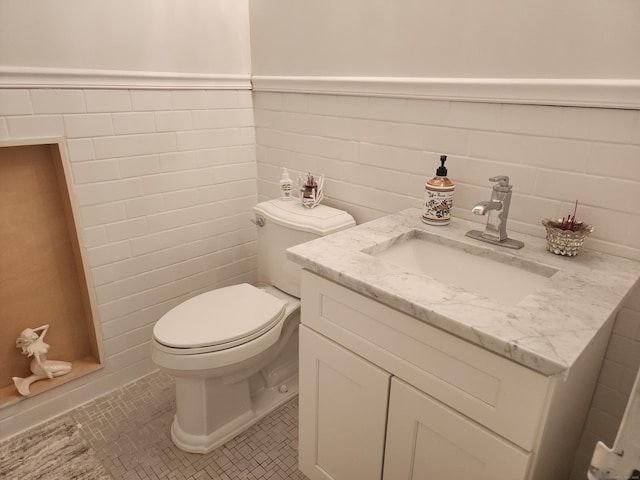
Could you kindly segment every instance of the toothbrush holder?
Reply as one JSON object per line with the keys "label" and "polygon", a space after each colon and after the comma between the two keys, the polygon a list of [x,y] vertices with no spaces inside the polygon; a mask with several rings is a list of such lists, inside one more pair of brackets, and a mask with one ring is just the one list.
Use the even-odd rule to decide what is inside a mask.
{"label": "toothbrush holder", "polygon": [[305,178],[301,176],[298,179],[298,184],[300,187],[300,193],[299,197],[303,206],[307,208],[313,208],[320,204],[324,196],[323,191],[324,175],[314,176],[310,174]]}

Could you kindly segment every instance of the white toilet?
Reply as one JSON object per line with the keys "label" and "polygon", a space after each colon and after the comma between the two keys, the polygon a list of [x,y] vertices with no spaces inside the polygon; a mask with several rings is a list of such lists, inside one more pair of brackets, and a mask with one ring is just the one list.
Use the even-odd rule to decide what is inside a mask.
{"label": "white toilet", "polygon": [[259,285],[239,284],[210,291],[189,299],[166,313],[153,327],[152,360],[162,369],[175,377],[177,409],[171,428],[171,437],[176,446],[188,452],[207,453],[221,445],[297,394],[298,350],[298,327],[300,320],[300,267],[286,259],[286,248],[356,225],[354,219],[346,212],[322,205],[310,210],[295,201],[272,200],[258,204],[254,208],[258,230],[258,261]]}

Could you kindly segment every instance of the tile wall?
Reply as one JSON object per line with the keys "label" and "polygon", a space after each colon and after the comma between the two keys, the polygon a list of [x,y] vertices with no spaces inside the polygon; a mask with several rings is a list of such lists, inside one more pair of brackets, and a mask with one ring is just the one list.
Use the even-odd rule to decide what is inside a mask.
{"label": "tile wall", "polygon": [[[640,111],[588,108],[457,102],[369,97],[256,92],[254,96],[256,127],[259,196],[264,198],[277,196],[280,167],[286,167],[296,174],[309,172],[326,174],[327,203],[350,210],[359,223],[402,209],[421,205],[425,180],[434,174],[440,154],[448,154],[449,177],[457,184],[453,216],[483,222],[469,212],[476,202],[490,199],[490,176],[508,174],[514,187],[508,230],[543,236],[540,220],[545,217],[560,217],[573,212],[575,199],[579,200],[578,218],[593,224],[597,230],[587,242],[590,248],[640,261]],[[574,478],[583,479],[596,440],[601,439],[611,446],[640,362],[640,291],[638,287],[618,316],[577,457]]]}
{"label": "tile wall", "polygon": [[[640,261],[640,112],[635,111],[302,94],[254,93],[254,111],[250,91],[86,90],[0,90],[0,141],[65,136],[73,178],[73,191],[81,214],[81,228],[100,314],[98,329],[103,338],[105,370],[18,405],[0,410],[0,437],[10,435],[152,371],[148,346],[153,321],[182,299],[214,286],[255,279],[255,230],[249,221],[257,190],[259,199],[276,197],[282,165],[296,173],[326,173],[327,203],[347,209],[361,222],[421,203],[424,181],[434,173],[440,154],[449,154],[449,175],[457,183],[454,216],[475,220],[468,211],[475,202],[490,198],[489,176],[509,174],[514,190],[509,229],[541,236],[540,218],[570,214],[576,198],[580,200],[579,217],[597,226],[588,247]],[[579,479],[597,438],[611,444],[640,360],[640,291],[636,291],[618,316],[576,462]]]}
{"label": "tile wall", "polygon": [[187,297],[224,284],[255,280],[256,229],[250,222],[251,208],[256,202],[255,132],[250,90],[190,90],[0,89],[0,143],[28,138],[65,137],[72,179],[72,193],[79,210],[79,226],[99,313],[97,329],[100,336],[105,368],[99,372],[0,410],[0,439],[10,435],[122,385],[155,369],[149,358],[152,325],[166,311]]}
{"label": "tile wall", "polygon": [[603,364],[599,379],[578,451],[571,480],[583,480],[585,472],[589,465],[594,446],[598,440],[603,441],[608,447],[612,447],[618,427],[624,413],[634,381],[639,370],[640,360],[640,289],[636,288],[635,295],[628,300],[617,316],[613,331]]}

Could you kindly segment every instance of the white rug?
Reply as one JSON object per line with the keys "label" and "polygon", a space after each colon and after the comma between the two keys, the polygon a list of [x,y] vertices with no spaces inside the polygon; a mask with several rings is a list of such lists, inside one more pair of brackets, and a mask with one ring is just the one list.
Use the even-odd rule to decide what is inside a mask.
{"label": "white rug", "polygon": [[77,426],[71,418],[63,417],[33,429],[0,444],[0,479],[17,480],[112,480],[111,476],[103,466],[96,454],[82,437]]}

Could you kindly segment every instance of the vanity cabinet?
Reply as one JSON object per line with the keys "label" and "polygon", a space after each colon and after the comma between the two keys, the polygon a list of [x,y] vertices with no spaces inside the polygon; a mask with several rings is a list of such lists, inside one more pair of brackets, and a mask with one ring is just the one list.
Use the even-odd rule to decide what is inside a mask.
{"label": "vanity cabinet", "polygon": [[312,480],[327,479],[335,480],[374,479],[395,480],[414,479],[559,480],[568,478],[608,335],[594,342],[593,351],[574,366],[571,375],[548,377],[305,270],[302,279],[302,324],[300,328],[300,429],[299,449],[300,470]]}
{"label": "vanity cabinet", "polygon": [[379,479],[400,480],[473,478],[479,480],[512,480],[524,477],[529,457],[526,453],[482,428],[418,390],[302,325],[300,329],[300,445],[299,460],[301,469],[311,480],[364,480]]}
{"label": "vanity cabinet", "polygon": [[305,327],[300,326],[300,393],[301,397],[299,418],[300,444],[306,447],[299,450],[299,462],[302,470],[312,479],[335,479],[368,480],[379,478],[382,470],[390,374]]}
{"label": "vanity cabinet", "polygon": [[524,478],[530,455],[507,441],[483,428],[422,392],[394,377],[391,383],[383,478],[397,480],[446,479],[509,480]]}

